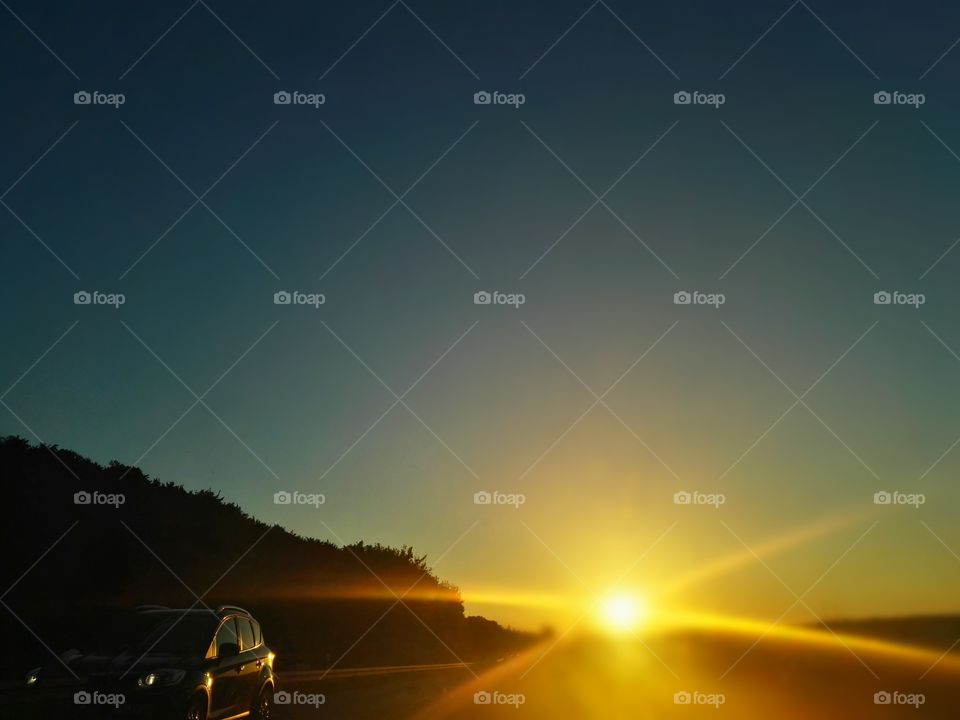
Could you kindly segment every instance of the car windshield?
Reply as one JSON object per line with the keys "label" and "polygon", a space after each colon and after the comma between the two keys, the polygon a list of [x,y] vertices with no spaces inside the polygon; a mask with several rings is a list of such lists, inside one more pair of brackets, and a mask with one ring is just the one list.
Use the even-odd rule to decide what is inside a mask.
{"label": "car windshield", "polygon": [[201,655],[206,651],[218,620],[213,614],[205,612],[186,612],[171,611],[140,613],[120,618],[106,626],[93,643],[94,653],[117,654],[124,652],[157,654]]}

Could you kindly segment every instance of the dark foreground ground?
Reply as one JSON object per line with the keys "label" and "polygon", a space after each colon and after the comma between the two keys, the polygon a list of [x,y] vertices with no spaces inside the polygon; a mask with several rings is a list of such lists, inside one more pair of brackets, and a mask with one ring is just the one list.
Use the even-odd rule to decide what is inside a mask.
{"label": "dark foreground ground", "polygon": [[[317,707],[288,706],[280,717],[302,720],[313,718],[424,718],[516,718],[598,720],[676,718],[692,717],[784,720],[886,718],[960,718],[960,668],[954,655],[930,669],[940,652],[907,658],[869,650],[804,644],[789,640],[766,638],[746,653],[756,637],[688,635],[654,639],[610,640],[579,638],[492,665],[352,678],[288,680],[286,688],[308,693],[323,693],[325,702]],[[875,703],[875,693],[890,693],[891,703]]]}
{"label": "dark foreground ground", "polygon": [[[290,693],[290,703],[275,708],[279,720],[415,720],[522,718],[558,720],[655,720],[659,718],[736,718],[740,720],[855,720],[871,718],[917,718],[954,719],[960,716],[960,656],[936,650],[901,654],[882,648],[843,645],[822,634],[826,643],[767,637],[755,645],[756,636],[714,633],[685,634],[672,636],[612,639],[581,637],[537,648],[492,664],[415,666],[357,670],[279,672],[283,690]],[[9,694],[0,695],[0,718],[31,717],[18,711]]]}

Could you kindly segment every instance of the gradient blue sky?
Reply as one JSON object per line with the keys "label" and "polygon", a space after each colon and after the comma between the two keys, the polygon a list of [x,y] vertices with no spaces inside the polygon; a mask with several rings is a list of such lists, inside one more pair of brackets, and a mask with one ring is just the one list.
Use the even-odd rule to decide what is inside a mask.
{"label": "gradient blue sky", "polygon": [[[626,581],[650,589],[727,553],[834,516],[865,516],[768,562],[800,593],[879,518],[850,559],[807,600],[817,613],[843,615],[956,610],[960,564],[941,543],[960,550],[956,518],[959,451],[940,457],[960,436],[960,357],[957,321],[959,249],[940,257],[960,235],[960,162],[946,146],[960,150],[959,49],[936,62],[960,34],[960,13],[951,3],[895,3],[791,4],[683,2],[594,4],[580,2],[398,3],[352,48],[390,3],[197,4],[145,55],[190,3],[12,4],[0,14],[0,74],[7,110],[0,115],[0,175],[2,247],[0,386],[9,387],[74,323],[79,323],[3,398],[0,432],[42,438],[104,461],[115,458],[192,488],[213,487],[258,517],[316,537],[406,543],[436,559],[473,527],[435,570],[470,591],[576,594],[608,586],[676,520],[678,524]],[[683,599],[713,608],[777,616],[793,599],[759,563],[749,563]],[[200,395],[270,327],[270,331],[204,399],[223,424],[199,404],[154,445],[195,399],[130,331]],[[870,499],[879,488],[927,493],[924,508],[877,512]],[[723,491],[729,502],[719,511],[675,507],[670,498],[677,489]],[[785,417],[732,470],[728,470],[795,400],[781,381],[800,395],[872,326],[870,331],[806,398]],[[321,510],[274,506],[273,492],[293,488],[328,496]],[[473,506],[478,488],[527,494],[521,510]],[[677,289],[723,292],[728,300],[720,310],[672,304]],[[71,295],[81,289],[125,293],[122,309],[74,306]],[[272,293],[284,289],[326,294],[322,309],[275,306]],[[272,94],[282,89],[325,93],[322,109],[273,105]],[[603,392],[670,327],[672,331],[604,398],[615,414],[598,405],[567,435],[562,434]],[[77,89],[125,93],[121,109],[73,105]],[[525,293],[522,309],[473,305],[479,289]],[[922,309],[875,306],[874,291],[924,292]],[[522,109],[473,105],[480,89],[525,93]],[[674,91],[724,92],[722,109],[673,105]],[[921,109],[873,105],[876,90],[923,92]],[[470,608],[510,622],[535,624],[542,611],[472,604]],[[404,399],[415,414],[400,404],[335,464],[393,402],[401,394],[470,328],[469,332]],[[401,194],[463,135],[459,142],[367,236],[343,254],[395,200]],[[672,127],[609,195],[536,262],[594,201],[603,192]],[[731,269],[731,265],[786,211],[800,195],[849,150],[807,196]],[[133,265],[194,201],[210,186],[243,154],[243,158],[186,217]],[[20,180],[16,180],[75,122],[69,133]]]}

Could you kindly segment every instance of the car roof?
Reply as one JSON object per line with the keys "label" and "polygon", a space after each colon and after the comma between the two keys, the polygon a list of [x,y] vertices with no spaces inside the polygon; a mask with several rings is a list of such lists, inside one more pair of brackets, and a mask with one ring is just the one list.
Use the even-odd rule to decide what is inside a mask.
{"label": "car roof", "polygon": [[252,615],[245,609],[235,606],[220,606],[215,609],[209,608],[171,608],[159,605],[144,605],[136,608],[135,613],[143,615],[163,615],[172,614],[196,616],[207,615],[211,615],[220,619],[232,615],[240,615],[252,618]]}

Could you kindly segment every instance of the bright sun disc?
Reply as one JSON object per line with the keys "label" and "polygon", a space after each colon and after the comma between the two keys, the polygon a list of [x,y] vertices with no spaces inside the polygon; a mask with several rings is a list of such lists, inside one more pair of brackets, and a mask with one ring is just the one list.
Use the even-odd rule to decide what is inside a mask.
{"label": "bright sun disc", "polygon": [[647,622],[649,614],[649,607],[645,599],[636,595],[624,593],[618,593],[607,597],[600,602],[599,609],[599,620],[604,627],[613,632],[620,633],[630,633]]}

